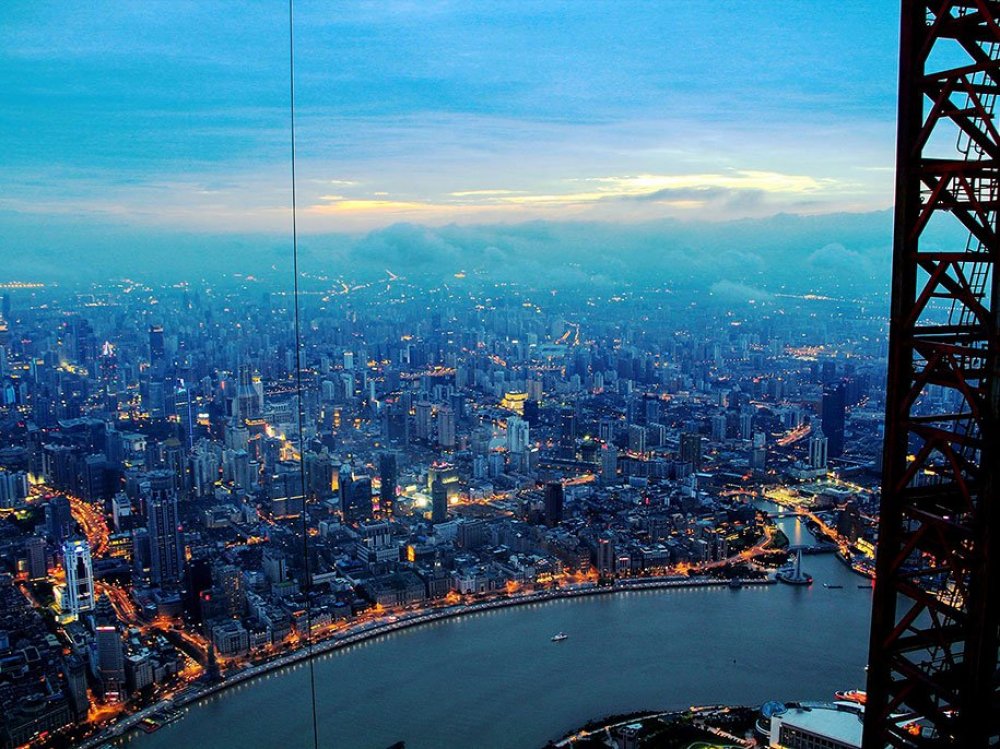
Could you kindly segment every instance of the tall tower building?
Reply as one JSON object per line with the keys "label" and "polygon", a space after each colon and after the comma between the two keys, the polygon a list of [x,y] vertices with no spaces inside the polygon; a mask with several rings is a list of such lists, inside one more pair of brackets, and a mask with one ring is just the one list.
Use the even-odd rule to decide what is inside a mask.
{"label": "tall tower building", "polygon": [[432,429],[432,418],[433,408],[430,402],[423,401],[415,404],[415,435],[417,439],[425,441],[431,439]]}
{"label": "tall tower building", "polygon": [[380,511],[383,517],[390,517],[394,514],[398,474],[396,455],[390,452],[384,452],[379,455],[380,501]]}
{"label": "tall tower building", "polygon": [[529,435],[529,426],[528,422],[516,416],[510,416],[507,420],[507,430],[506,435],[508,451],[514,453],[521,453],[527,448],[530,440]]}
{"label": "tall tower building", "polygon": [[32,581],[46,579],[48,571],[46,548],[46,542],[44,538],[37,536],[31,536],[25,542],[26,564],[28,579]]}
{"label": "tall tower building", "polygon": [[83,539],[70,539],[63,544],[64,562],[64,568],[66,576],[66,594],[69,612],[74,619],[79,619],[81,613],[94,609],[94,585],[91,552],[88,542]]}
{"label": "tall tower building", "polygon": [[147,525],[149,534],[151,581],[155,584],[165,587],[176,586],[181,580],[184,564],[184,544],[179,520],[177,495],[173,487],[173,474],[168,471],[151,471],[150,495],[146,501]]}
{"label": "tall tower building", "polygon": [[825,386],[822,397],[821,410],[822,429],[828,440],[828,456],[832,458],[839,457],[843,454],[846,405],[846,389],[844,383],[841,382]]}
{"label": "tall tower building", "polygon": [[456,419],[455,412],[450,408],[442,408],[438,411],[437,418],[438,441],[439,446],[445,449],[451,449],[455,447],[456,441]]}
{"label": "tall tower building", "polygon": [[67,683],[67,695],[76,719],[80,720],[85,718],[88,712],[90,704],[87,688],[86,667],[83,659],[76,655],[69,655],[64,662],[64,673]]}
{"label": "tall tower building", "polygon": [[445,484],[441,479],[437,479],[432,484],[431,488],[432,510],[432,522],[436,524],[447,521],[447,511],[448,501],[447,488]]}
{"label": "tall tower building", "polygon": [[702,438],[700,434],[684,432],[680,436],[680,461],[692,463],[692,468],[696,471],[700,470],[702,459]]}
{"label": "tall tower building", "polygon": [[564,489],[562,483],[556,482],[551,482],[545,485],[544,500],[544,517],[546,525],[553,527],[559,524],[563,519]]}
{"label": "tall tower building", "polygon": [[164,333],[163,327],[159,325],[150,325],[148,336],[149,350],[149,358],[151,367],[155,369],[162,367],[165,363],[165,356]]}
{"label": "tall tower building", "polygon": [[828,439],[824,434],[822,428],[818,428],[812,435],[809,442],[809,466],[814,469],[827,469],[828,447]]}
{"label": "tall tower building", "polygon": [[95,646],[97,667],[105,702],[121,702],[125,697],[125,675],[123,646],[119,629],[119,621],[107,596],[103,594],[97,604],[95,611]]}
{"label": "tall tower building", "polygon": [[55,544],[60,544],[71,535],[74,525],[69,500],[63,496],[56,496],[45,505],[45,515],[46,531]]}

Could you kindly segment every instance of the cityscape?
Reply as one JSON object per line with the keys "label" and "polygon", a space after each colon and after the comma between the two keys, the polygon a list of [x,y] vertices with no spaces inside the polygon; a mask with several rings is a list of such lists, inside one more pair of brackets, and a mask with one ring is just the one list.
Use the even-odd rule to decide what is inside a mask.
{"label": "cityscape", "polygon": [[736,4],[510,0],[503,3],[283,0],[279,3],[98,2],[82,5],[10,2],[0,7],[0,417],[0,749],[346,748],[373,749],[986,749],[1000,743],[1000,613],[996,491],[1000,476],[1000,290],[994,266],[1000,254],[1000,4],[995,0]]}
{"label": "cityscape", "polygon": [[[448,289],[423,289],[392,273],[383,286],[337,283],[304,298],[300,391],[290,297],[245,281],[222,289],[183,284],[159,288],[132,281],[72,294],[49,288],[6,289],[3,298],[3,506],[5,630],[17,643],[3,687],[8,742],[52,744],[115,735],[125,726],[157,731],[187,701],[319,649],[464,610],[622,588],[768,584],[796,556],[831,553],[864,584],[871,577],[878,503],[886,318],[849,300],[802,295],[759,302],[738,315],[727,305],[634,288],[610,298],[493,285],[457,272]],[[813,543],[793,548],[771,516],[799,513],[815,532]]]}

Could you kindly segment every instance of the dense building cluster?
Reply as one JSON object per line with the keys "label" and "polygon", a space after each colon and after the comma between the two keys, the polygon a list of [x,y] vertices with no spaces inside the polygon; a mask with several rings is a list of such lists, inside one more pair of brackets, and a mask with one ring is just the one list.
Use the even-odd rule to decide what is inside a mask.
{"label": "dense building cluster", "polygon": [[849,300],[785,296],[733,305],[651,289],[598,297],[582,292],[499,287],[457,273],[453,284],[427,290],[394,278],[378,286],[307,287],[300,302],[302,326],[297,337],[291,297],[247,278],[234,285],[153,287],[130,280],[84,293],[36,288],[4,296],[0,326],[0,583],[0,695],[9,746],[88,719],[92,724],[317,640],[374,613],[571,584],[668,575],[764,575],[775,545],[760,499],[803,505],[855,565],[871,558],[881,435],[886,322]]}

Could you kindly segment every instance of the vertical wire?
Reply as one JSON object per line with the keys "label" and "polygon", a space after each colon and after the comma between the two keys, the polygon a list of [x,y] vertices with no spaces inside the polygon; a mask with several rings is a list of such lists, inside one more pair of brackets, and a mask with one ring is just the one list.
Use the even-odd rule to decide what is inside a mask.
{"label": "vertical wire", "polygon": [[315,667],[312,652],[311,577],[309,554],[304,437],[304,409],[302,369],[302,349],[300,311],[297,230],[295,106],[294,42],[294,0],[288,0],[290,132],[293,275],[294,330],[299,462],[302,502],[302,521],[304,576],[304,591],[306,599],[306,646],[309,669],[313,741],[314,749],[319,749]]}

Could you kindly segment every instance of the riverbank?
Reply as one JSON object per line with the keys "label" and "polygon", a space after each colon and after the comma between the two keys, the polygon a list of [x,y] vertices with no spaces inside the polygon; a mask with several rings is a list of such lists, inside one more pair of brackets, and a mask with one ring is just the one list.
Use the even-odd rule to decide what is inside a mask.
{"label": "riverbank", "polygon": [[[599,586],[593,583],[584,583],[562,589],[541,591],[467,604],[461,604],[410,613],[360,625],[355,631],[340,632],[323,641],[264,663],[244,669],[213,685],[193,686],[167,700],[163,700],[123,719],[79,745],[83,749],[93,749],[106,742],[117,739],[137,729],[142,719],[164,710],[184,708],[254,679],[304,662],[308,659],[329,653],[392,633],[436,622],[488,611],[568,599],[611,595],[618,593],[689,588],[726,588],[732,586],[728,579],[672,577],[620,581],[613,586]],[[775,585],[774,578],[740,580],[743,587]]]}
{"label": "riverbank", "polygon": [[737,749],[750,749],[757,745],[753,735],[759,711],[758,707],[739,705],[710,705],[677,710],[642,712],[612,716],[588,723],[557,741],[550,741],[545,749],[602,749],[608,745],[608,740],[627,737],[633,741],[642,740],[643,746],[657,747],[666,746],[686,746],[690,749],[709,749],[713,747]]}

